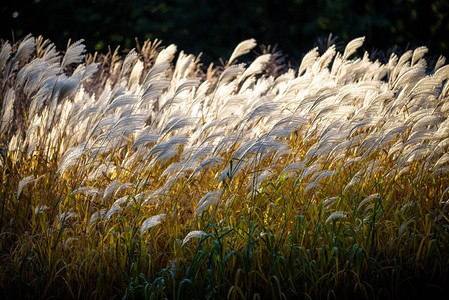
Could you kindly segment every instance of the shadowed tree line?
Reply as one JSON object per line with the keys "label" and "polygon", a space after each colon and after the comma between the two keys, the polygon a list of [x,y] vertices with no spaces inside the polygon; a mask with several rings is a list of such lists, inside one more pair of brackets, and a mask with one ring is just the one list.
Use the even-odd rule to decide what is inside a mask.
{"label": "shadowed tree line", "polygon": [[314,1],[298,0],[224,0],[218,1],[196,0],[173,0],[167,1],[145,0],[116,1],[112,0],[36,0],[32,1],[11,1],[1,6],[1,17],[6,25],[1,28],[1,39],[19,39],[27,34],[42,35],[56,43],[59,49],[64,49],[69,38],[75,40],[84,38],[89,52],[95,51],[106,52],[109,44],[113,49],[119,45],[124,49],[136,47],[135,37],[140,41],[148,39],[162,39],[164,46],[174,42],[181,49],[189,53],[204,52],[203,61],[216,60],[220,57],[228,57],[234,46],[242,40],[253,37],[261,44],[277,44],[279,49],[291,57],[299,59],[303,53],[315,46],[332,32],[343,44],[359,36],[366,36],[365,48],[371,51],[373,47],[385,51],[395,46],[403,49],[424,45],[429,47],[431,53],[449,56],[449,41],[447,37],[449,30],[449,2],[445,0],[371,0],[367,1],[347,0],[318,0]]}

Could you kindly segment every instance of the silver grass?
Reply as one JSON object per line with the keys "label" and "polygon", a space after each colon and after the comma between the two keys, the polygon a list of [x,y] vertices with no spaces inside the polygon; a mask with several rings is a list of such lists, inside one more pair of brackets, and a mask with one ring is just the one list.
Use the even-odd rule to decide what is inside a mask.
{"label": "silver grass", "polygon": [[94,118],[100,111],[102,109],[98,106],[91,106],[83,109],[78,115],[78,122],[80,122],[89,118],[92,114]]}
{"label": "silver grass", "polygon": [[368,152],[369,148],[370,150],[374,144],[378,141],[381,136],[378,132],[374,132],[370,134],[365,138],[357,149],[357,154],[360,155],[363,153]]}
{"label": "silver grass", "polygon": [[79,65],[72,75],[75,75],[80,74],[81,78],[81,81],[85,81],[87,79],[91,78],[98,70],[98,64],[96,63],[92,63],[87,66],[83,65]]}
{"label": "silver grass", "polygon": [[449,172],[449,166],[445,166],[447,167],[442,167],[434,171],[429,177],[430,178],[432,178],[436,176],[440,176],[444,175]]}
{"label": "silver grass", "polygon": [[182,93],[182,92],[190,90],[190,89],[198,87],[200,81],[196,79],[192,80],[186,80],[184,81],[177,87],[173,97],[175,97]]}
{"label": "silver grass", "polygon": [[306,184],[306,187],[303,192],[304,195],[308,193],[308,191],[313,190],[314,190],[319,186],[319,182],[313,181],[315,182],[310,182]]}
{"label": "silver grass", "polygon": [[37,139],[33,141],[30,141],[32,142],[28,144],[27,154],[26,152],[26,157],[29,158],[33,155],[37,147],[39,141]]}
{"label": "silver grass", "polygon": [[137,60],[137,61],[132,69],[128,80],[128,84],[130,91],[136,93],[140,91],[141,87],[139,84],[141,80],[142,73],[145,67],[145,64],[141,60]]}
{"label": "silver grass", "polygon": [[139,98],[135,95],[121,95],[117,97],[108,105],[107,109],[106,107],[106,112],[108,112],[122,106],[126,106],[136,104],[139,100]]}
{"label": "silver grass", "polygon": [[16,194],[18,199],[20,195],[21,194],[24,187],[29,184],[32,183],[36,182],[37,179],[32,175],[29,176],[24,178],[19,182],[18,187],[17,194]]}
{"label": "silver grass", "polygon": [[432,114],[434,110],[432,109],[420,109],[409,114],[406,119],[405,123],[408,124],[415,122],[424,116]]}
{"label": "silver grass", "polygon": [[419,80],[410,91],[411,97],[415,98],[419,97],[432,98],[437,98],[440,92],[439,89],[442,83],[442,82],[445,78],[440,77],[437,75],[433,75],[435,76],[427,76]]}
{"label": "silver grass", "polygon": [[57,215],[58,224],[59,223],[64,223],[71,219],[75,219],[79,217],[78,216],[76,213],[72,212],[64,212]]}
{"label": "silver grass", "polygon": [[248,141],[243,143],[242,143],[235,152],[234,154],[234,158],[238,160],[240,160],[244,158],[248,153],[250,154],[254,152],[254,145],[258,145],[257,141],[251,140]]}
{"label": "silver grass", "polygon": [[332,45],[332,46],[328,48],[324,54],[313,64],[312,69],[313,71],[317,73],[323,70],[328,67],[334,56],[336,52],[335,47],[336,49],[335,45]]}
{"label": "silver grass", "polygon": [[[446,61],[446,58],[443,56],[439,56],[439,57],[435,65],[434,69],[434,73],[444,65],[445,65]],[[1,67],[0,69],[1,71]]]}
{"label": "silver grass", "polygon": [[103,176],[108,173],[109,168],[108,167],[107,165],[103,164],[92,170],[94,171],[88,174],[88,179],[89,181],[93,181],[97,179],[98,177]]}
{"label": "silver grass", "polygon": [[99,194],[100,192],[100,190],[99,189],[94,187],[87,186],[85,187],[81,187],[73,191],[73,194],[80,194],[82,193],[88,195]]}
{"label": "silver grass", "polygon": [[131,183],[126,183],[122,184],[119,188],[116,189],[115,194],[116,195],[122,191],[128,189],[132,188],[133,184]]}
{"label": "silver grass", "polygon": [[190,126],[192,126],[196,125],[199,119],[200,118],[188,117],[184,117],[180,116],[182,117],[176,117],[169,121],[161,131],[160,136],[165,136],[171,132],[177,130]]}
{"label": "silver grass", "polygon": [[218,82],[222,84],[224,84],[236,77],[240,75],[244,72],[244,69],[242,64],[237,64],[239,65],[233,65],[225,69],[220,76]]}
{"label": "silver grass", "polygon": [[[170,81],[163,79],[158,79],[156,80],[152,80],[144,92],[142,96],[142,100],[140,100],[144,103],[148,101],[158,97],[162,95],[163,91],[167,89],[170,85]],[[153,107],[154,110],[158,111],[160,109],[157,107]]]}
{"label": "silver grass", "polygon": [[147,158],[151,157],[154,154],[160,153],[162,152],[163,153],[169,150],[176,150],[177,152],[177,147],[180,145],[186,145],[189,139],[187,137],[183,136],[176,136],[170,139],[171,140],[161,142],[157,144],[151,149],[147,155]]}
{"label": "silver grass", "polygon": [[158,225],[162,223],[162,222],[166,217],[166,215],[164,214],[160,214],[158,215],[153,216],[149,218],[148,218],[142,222],[140,230],[142,234],[146,232],[149,229]]}
{"label": "silver grass", "polygon": [[162,151],[154,158],[153,162],[158,162],[162,165],[163,164],[171,158],[178,154],[178,150],[176,149],[168,149],[163,151]]}
{"label": "silver grass", "polygon": [[164,170],[160,176],[161,178],[172,174],[172,173],[177,172],[181,170],[184,164],[182,163],[172,163]]}
{"label": "silver grass", "polygon": [[194,70],[195,66],[195,60],[194,56],[190,54],[186,55],[182,50],[179,54],[173,73],[173,78],[180,80],[182,78],[187,78],[190,73]]}
{"label": "silver grass", "polygon": [[194,171],[193,174],[194,174],[204,169],[210,168],[212,167],[221,165],[224,161],[225,160],[221,157],[213,156],[211,157],[209,157],[203,160]]}
{"label": "silver grass", "polygon": [[360,171],[358,171],[351,179],[349,183],[345,186],[344,191],[346,191],[351,187],[362,182],[363,176],[364,171],[362,170]]}
{"label": "silver grass", "polygon": [[256,58],[251,64],[243,73],[239,79],[238,81],[239,83],[243,82],[246,78],[250,77],[263,71],[264,68],[271,58],[271,54],[265,54]]}
{"label": "silver grass", "polygon": [[279,160],[284,159],[288,159],[286,158],[292,156],[293,152],[286,144],[281,144],[276,151],[276,152],[273,157],[273,162],[279,162]]}
{"label": "silver grass", "polygon": [[308,69],[310,69],[317,60],[319,58],[318,47],[316,47],[310,51],[306,54],[302,60],[302,61],[298,70],[298,76],[301,76],[303,72],[307,70]]}
{"label": "silver grass", "polygon": [[199,214],[200,213],[204,210],[213,205],[217,204],[223,194],[223,190],[219,190],[217,191],[213,191],[208,193],[201,198],[197,204],[195,208],[195,214]]}
{"label": "silver grass", "polygon": [[8,43],[10,42],[5,42],[2,47],[0,51],[0,72],[2,71],[9,59],[11,55],[12,50],[12,46]]}
{"label": "silver grass", "polygon": [[365,205],[370,203],[375,199],[379,199],[379,194],[377,193],[373,194],[372,194],[362,200],[359,204],[357,208],[357,210],[361,210]]}
{"label": "silver grass", "polygon": [[132,114],[121,118],[110,128],[109,132],[113,135],[117,132],[122,133],[125,135],[141,130],[145,122],[146,117],[142,114]]}
{"label": "silver grass", "polygon": [[56,46],[48,40],[46,40],[50,42],[49,43],[45,48],[41,58],[49,63],[49,64],[58,63],[60,56],[59,52],[56,50]]}
{"label": "silver grass", "polygon": [[160,51],[158,55],[154,64],[156,66],[162,63],[168,62],[169,64],[173,59],[177,50],[177,47],[173,44]]}
{"label": "silver grass", "polygon": [[318,177],[314,180],[317,182],[324,178],[328,178],[327,177],[335,175],[338,172],[332,171],[325,171],[321,173],[320,173]]}
{"label": "silver grass", "polygon": [[408,149],[403,151],[404,155],[404,161],[409,162],[420,160],[428,154],[432,148],[432,146],[424,144],[425,145],[420,145],[408,148]]}
{"label": "silver grass", "polygon": [[99,211],[94,212],[91,216],[89,220],[89,227],[91,227],[101,218],[106,214],[107,210],[107,209],[104,208]]}
{"label": "silver grass", "polygon": [[291,172],[296,172],[301,171],[305,168],[306,162],[304,161],[299,161],[301,162],[296,162],[289,165],[281,172],[279,176],[282,177],[282,176]]}
{"label": "silver grass", "polygon": [[404,233],[406,229],[411,223],[415,221],[415,217],[414,219],[413,217],[408,220],[404,221],[400,226],[398,232],[398,238],[400,238]]}
{"label": "silver grass", "polygon": [[3,78],[8,78],[11,73],[15,71],[18,66],[20,60],[24,59],[30,56],[35,50],[35,38],[30,35],[27,35],[19,45],[17,50],[13,58],[11,58],[8,64],[7,64],[3,74]]}
{"label": "silver grass", "polygon": [[336,196],[333,196],[335,197],[332,197],[324,199],[322,203],[323,203],[323,207],[325,207],[327,209],[331,208],[335,203],[338,198],[340,197]]}
{"label": "silver grass", "polygon": [[282,126],[288,126],[290,130],[290,128],[296,128],[300,126],[301,125],[307,125],[308,123],[306,119],[305,118],[293,115],[289,116],[288,116],[281,119],[274,124],[271,130],[272,131],[273,131],[279,127]]}
{"label": "silver grass", "polygon": [[100,98],[104,98],[104,99],[99,101],[102,103],[105,103],[107,98],[107,102],[108,104],[114,101],[115,99],[116,98],[126,93],[126,88],[120,85],[117,85],[113,90],[109,90],[104,92]]}
{"label": "silver grass", "polygon": [[163,76],[170,66],[169,62],[163,62],[153,66],[147,74],[143,82],[142,87],[147,88],[150,83],[155,80],[159,79]]}
{"label": "silver grass", "polygon": [[396,139],[397,135],[405,132],[409,127],[410,126],[405,125],[401,125],[391,129],[384,135],[379,137],[377,141],[373,143],[373,144],[369,150],[366,151],[370,153],[378,149],[383,149],[392,142]]}
{"label": "silver grass", "polygon": [[199,238],[204,236],[208,234],[203,231],[192,231],[188,233],[183,240],[181,246],[183,246],[189,242],[192,238]]}
{"label": "silver grass", "polygon": [[23,86],[27,94],[31,94],[35,92],[41,88],[45,88],[45,83],[51,78],[57,76],[60,71],[59,68],[59,64],[50,64],[42,59],[35,59],[20,69],[17,75],[16,80],[15,87],[17,88]]}
{"label": "silver grass", "polygon": [[435,131],[436,130],[430,129],[431,130],[424,129],[425,130],[421,130],[413,132],[408,138],[406,142],[405,144],[404,142],[404,149],[409,146],[411,145],[415,145],[423,143],[426,139],[429,139],[434,135]]}
{"label": "silver grass", "polygon": [[393,81],[392,88],[394,89],[398,89],[407,85],[410,86],[412,85],[409,83],[414,83],[425,75],[425,72],[426,66],[424,62],[422,63],[417,63],[412,67],[408,68],[398,76],[394,82]]}
{"label": "silver grass", "polygon": [[240,134],[231,132],[230,134],[224,136],[220,142],[217,145],[214,151],[214,153],[221,153],[228,150],[229,150],[230,145],[233,149],[240,139]]}
{"label": "silver grass", "polygon": [[338,78],[340,79],[338,80],[343,80],[344,76],[342,76],[341,71],[346,69],[344,65],[345,62],[343,58],[342,57],[341,53],[336,53],[334,60],[331,67],[330,73]]}
{"label": "silver grass", "polygon": [[[181,97],[169,97],[171,98],[167,98],[166,101],[160,101],[163,103],[159,110],[159,111],[165,113],[163,114],[167,114],[171,111],[170,110],[175,108],[183,103],[184,99]],[[162,124],[165,119],[162,115],[161,118],[160,117],[159,122],[162,117]]]}
{"label": "silver grass", "polygon": [[426,115],[422,117],[414,123],[411,129],[411,132],[415,132],[420,130],[424,130],[428,128],[430,126],[438,126],[442,118],[441,116],[437,115]]}
{"label": "silver grass", "polygon": [[59,166],[58,171],[57,173],[62,175],[70,166],[72,166],[77,163],[82,155],[86,152],[86,148],[85,144],[81,144],[77,146],[72,148],[71,148],[64,153],[59,162]]}
{"label": "silver grass", "polygon": [[146,197],[147,199],[148,193],[146,192],[142,192],[138,194],[133,197],[135,201],[136,200],[138,203],[142,203],[142,202]]}
{"label": "silver grass", "polygon": [[347,213],[342,211],[335,211],[326,219],[325,224],[327,224],[332,221],[344,218],[346,217]]}
{"label": "silver grass", "polygon": [[138,56],[135,50],[136,49],[132,49],[127,55],[124,60],[122,65],[121,72],[121,77],[123,78],[131,69],[131,68],[135,62],[137,60]]}
{"label": "silver grass", "polygon": [[104,192],[103,195],[101,202],[103,202],[107,199],[109,198],[109,197],[114,191],[116,189],[121,185],[120,181],[116,180],[114,180],[106,187]]}
{"label": "silver grass", "polygon": [[[449,92],[449,81],[446,81],[446,82],[443,87],[441,93],[438,98],[438,101],[441,103],[443,99],[448,96]],[[442,113],[443,112],[447,112],[448,110],[449,104],[447,101],[445,104],[444,102],[441,108]]]}
{"label": "silver grass", "polygon": [[245,165],[240,161],[234,160],[235,163],[234,163],[232,167],[229,165],[223,170],[222,169],[221,173],[217,173],[218,177],[218,184],[222,183],[226,181],[226,179],[233,180],[234,177],[241,172]]}
{"label": "silver grass", "polygon": [[[325,107],[329,104],[335,104],[334,102],[335,98],[333,97],[337,95],[337,91],[332,90],[330,91],[324,91],[316,96],[312,96],[305,99],[303,101],[301,104],[306,104],[304,103],[310,102],[312,105],[309,110],[312,111],[320,104]],[[329,102],[331,103],[325,103],[327,102],[325,101]]]}
{"label": "silver grass", "polygon": [[[446,188],[442,194],[440,199],[440,203],[444,203],[444,199],[445,195],[449,192],[449,187],[447,188]],[[448,203],[446,200],[446,204]]]}
{"label": "silver grass", "polygon": [[8,89],[2,103],[3,105],[2,110],[3,112],[1,120],[0,129],[0,133],[4,134],[6,130],[14,116],[14,112],[13,108],[15,99],[14,89]]}
{"label": "silver grass", "polygon": [[269,103],[264,103],[258,106],[253,110],[250,112],[246,118],[247,122],[249,122],[255,119],[259,119],[268,115],[272,113],[278,109],[279,107],[277,103],[271,103],[267,102]]}
{"label": "silver grass", "polygon": [[116,206],[111,208],[106,212],[106,213],[104,217],[104,219],[105,221],[109,219],[115,214],[119,213],[120,210],[122,210],[122,208],[118,206]]}
{"label": "silver grass", "polygon": [[[412,50],[408,50],[401,56],[397,62],[397,63],[394,68],[398,73],[404,66],[409,67],[411,66],[407,64],[407,63],[412,56],[413,55],[413,51]],[[394,72],[391,76],[394,80],[397,74],[394,74]]]}
{"label": "silver grass", "polygon": [[320,168],[321,167],[317,164],[313,164],[304,169],[300,176],[301,179],[305,179],[308,176],[313,174],[319,170]]}
{"label": "silver grass", "polygon": [[158,141],[161,135],[152,133],[147,133],[139,136],[132,146],[133,147],[130,149],[134,149],[142,145],[150,143],[154,143]]}
{"label": "silver grass", "polygon": [[253,191],[257,190],[262,183],[268,178],[274,174],[271,170],[264,170],[258,175],[257,176],[257,172],[255,172],[253,178],[249,180],[247,187],[247,190],[253,190]]}
{"label": "silver grass", "polygon": [[[225,128],[229,127],[229,123],[230,124],[236,125],[234,124],[238,121],[240,121],[240,118],[236,116],[231,115],[231,116],[224,115],[224,117],[219,119],[217,119],[210,121],[205,124],[204,125],[202,129],[203,132],[207,131],[209,129],[218,127],[219,128]],[[216,133],[211,133],[214,134]]]}
{"label": "silver grass", "polygon": [[359,37],[361,38],[357,38],[348,43],[344,51],[343,56],[343,60],[347,60],[350,56],[356,52],[356,50],[362,46],[365,40],[365,37]]}
{"label": "silver grass", "polygon": [[85,48],[85,44],[81,44],[85,41],[82,39],[74,43],[69,46],[62,60],[61,65],[61,69],[63,69],[68,65],[80,63],[84,58]]}
{"label": "silver grass", "polygon": [[412,66],[425,55],[428,51],[428,49],[426,47],[422,46],[417,48],[413,51],[413,53],[411,63]]}
{"label": "silver grass", "polygon": [[269,133],[267,134],[271,137],[279,139],[283,138],[287,138],[292,135],[292,132],[296,130],[298,126],[295,125],[297,124],[289,124],[289,125],[282,128],[279,128],[271,129]]}
{"label": "silver grass", "polygon": [[80,84],[81,76],[77,75],[72,76],[68,77],[66,75],[62,74],[62,75],[58,76],[57,80],[55,83],[55,87],[58,92],[58,102],[59,102],[73,96],[78,88],[79,84]]}
{"label": "silver grass", "polygon": [[[52,45],[36,58],[31,53],[15,61],[20,68],[15,73],[14,89],[21,88],[34,95],[27,113],[29,125],[25,130],[16,132],[8,142],[8,151],[13,151],[15,161],[24,155],[29,157],[41,149],[48,149],[48,154],[52,154],[57,145],[64,154],[60,160],[59,175],[75,164],[79,174],[88,173],[87,182],[108,175],[112,180],[122,178],[123,172],[137,174],[151,164],[162,164],[162,174],[167,181],[144,202],[159,204],[159,200],[173,192],[179,179],[186,178],[188,183],[209,168],[219,184],[232,179],[243,170],[252,176],[242,184],[255,191],[276,170],[281,169],[280,178],[293,177],[301,181],[301,192],[310,193],[316,188],[332,179],[340,167],[358,171],[345,188],[362,186],[374,174],[391,178],[409,173],[414,163],[422,164],[418,177],[444,175],[447,170],[449,139],[448,121],[449,67],[442,62],[428,75],[422,49],[408,52],[399,59],[393,54],[386,65],[370,61],[366,53],[361,59],[347,60],[358,45],[349,43],[343,55],[329,51],[319,58],[317,52],[310,52],[296,74],[294,69],[277,78],[255,76],[265,69],[262,63],[251,71],[252,64],[246,69],[241,65],[231,65],[224,70],[216,83],[205,80],[201,85],[194,72],[197,62],[193,56],[181,53],[175,66],[170,65],[170,53],[162,54],[141,83],[141,68],[137,59],[128,60],[129,71],[119,62],[112,68],[124,77],[117,82],[107,81],[100,95],[90,94],[83,86],[97,69],[96,65],[78,65],[71,76],[61,72],[60,58]],[[304,158],[288,145],[293,132],[311,145]],[[5,108],[11,106],[4,97],[2,117],[2,134],[9,134],[12,117]],[[385,158],[384,151],[394,164],[388,171],[380,159],[368,164],[363,161],[379,155]],[[123,197],[116,200],[109,209],[108,217],[118,212],[129,197]],[[197,206],[199,212],[217,203],[212,196]],[[10,51],[4,46],[5,63],[12,71],[14,64]],[[221,154],[231,153],[233,160],[226,163]],[[109,197],[119,197],[122,191],[119,186]],[[371,200],[361,207],[370,210],[374,207]],[[271,162],[270,169],[261,168],[261,162]],[[120,162],[115,160],[117,152],[126,157]],[[145,198],[150,193],[137,188]],[[120,167],[120,177],[112,172]],[[39,136],[38,132],[49,132],[44,136]],[[84,145],[75,154],[77,145]],[[95,194],[83,193],[82,198]],[[17,100],[12,96],[11,104]]]}
{"label": "silver grass", "polygon": [[125,196],[120,198],[119,198],[116,200],[114,202],[111,207],[111,209],[117,207],[119,208],[123,206],[122,205],[126,203],[130,198],[129,196]]}
{"label": "silver grass", "polygon": [[252,38],[241,42],[239,43],[232,53],[228,63],[227,64],[228,66],[231,65],[234,60],[238,57],[248,53],[257,45],[256,40]]}
{"label": "silver grass", "polygon": [[444,153],[446,154],[442,155],[434,165],[433,167],[435,170],[439,168],[441,166],[449,161],[449,153]]}
{"label": "silver grass", "polygon": [[[438,84],[441,85],[443,81],[447,80],[449,77],[449,65],[443,65],[445,66],[440,66],[434,73],[433,75],[428,76],[426,77],[435,78],[437,81],[438,79]],[[442,91],[441,89],[441,93],[444,97],[446,95],[445,92],[444,87]]]}
{"label": "silver grass", "polygon": [[382,159],[378,159],[376,160],[372,160],[363,165],[363,166],[360,171],[360,175],[368,175],[368,177],[372,176],[372,174],[374,174],[379,165],[382,164],[383,160]]}
{"label": "silver grass", "polygon": [[404,148],[404,144],[402,140],[398,140],[396,143],[391,146],[388,150],[388,157],[394,156],[393,155],[400,151]]}
{"label": "silver grass", "polygon": [[339,143],[333,148],[329,154],[329,157],[342,154],[344,156],[345,156],[347,152],[351,149],[360,145],[363,139],[359,136],[354,136],[354,137]]}

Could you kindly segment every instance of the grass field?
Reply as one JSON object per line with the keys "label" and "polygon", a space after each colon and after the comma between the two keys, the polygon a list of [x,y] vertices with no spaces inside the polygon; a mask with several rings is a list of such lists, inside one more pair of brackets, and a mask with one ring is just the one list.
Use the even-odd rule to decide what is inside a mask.
{"label": "grass field", "polygon": [[340,54],[332,45],[323,54],[315,48],[305,55],[299,67],[289,67],[282,54],[264,46],[251,64],[237,61],[257,46],[254,40],[243,41],[221,66],[202,66],[200,58],[178,51],[174,44],[164,48],[159,41],[148,41],[120,57],[118,49],[105,56],[86,54],[82,41],[71,43],[64,52],[58,52],[50,41],[30,36],[15,44],[2,42],[0,54],[0,143],[1,147],[0,218],[0,290],[2,298],[159,299],[387,299],[449,297],[449,94],[449,67],[442,56],[431,66],[423,58],[428,49],[421,47],[398,56],[393,53],[385,64],[360,51],[364,38],[352,40]]}

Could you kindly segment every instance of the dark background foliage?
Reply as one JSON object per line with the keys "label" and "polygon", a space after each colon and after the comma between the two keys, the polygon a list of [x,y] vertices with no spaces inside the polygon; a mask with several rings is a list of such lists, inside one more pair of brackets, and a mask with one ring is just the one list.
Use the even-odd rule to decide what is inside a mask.
{"label": "dark background foliage", "polygon": [[215,61],[220,57],[228,57],[237,43],[253,36],[259,44],[274,45],[294,59],[300,59],[302,55],[327,37],[330,32],[343,44],[359,36],[366,36],[365,49],[370,51],[376,48],[385,52],[395,46],[403,50],[423,45],[428,46],[431,53],[449,56],[449,0],[371,0],[367,1],[349,0],[209,0],[168,0],[164,1],[152,0],[131,0],[125,1],[103,0],[19,0],[5,2],[1,7],[1,18],[4,23],[1,27],[0,38],[9,40],[22,38],[29,33],[51,39],[61,49],[65,49],[69,37],[73,40],[84,39],[89,52],[97,51],[106,52],[109,44],[113,49],[119,44],[123,50],[136,47],[135,37],[141,42],[147,39],[161,39],[164,46],[173,43],[186,52],[196,54],[203,52],[203,61]]}

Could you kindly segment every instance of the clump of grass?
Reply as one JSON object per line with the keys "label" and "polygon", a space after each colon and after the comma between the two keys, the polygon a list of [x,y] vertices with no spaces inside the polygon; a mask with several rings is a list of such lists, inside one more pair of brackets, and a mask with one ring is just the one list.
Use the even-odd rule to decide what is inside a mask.
{"label": "clump of grass", "polygon": [[423,46],[400,56],[392,55],[386,64],[370,60],[368,54],[357,56],[363,37],[348,44],[342,54],[330,45],[321,56],[316,48],[307,53],[298,68],[288,68],[281,59],[282,55],[267,48],[249,66],[237,60],[256,46],[255,40],[243,41],[221,67],[202,68],[199,57],[178,52],[176,46],[162,47],[160,42],[146,42],[122,58],[117,50],[105,56],[86,55],[82,40],[71,44],[64,53],[58,52],[50,41],[29,36],[14,46],[4,40],[0,49],[1,160],[1,240],[0,292],[7,298],[45,298],[55,296],[75,298],[100,298],[113,297],[161,299],[246,298],[256,299],[317,298],[397,298],[427,295],[448,296],[448,229],[448,88],[449,69],[442,57],[433,68],[427,65]]}

